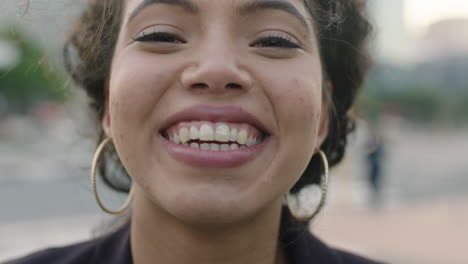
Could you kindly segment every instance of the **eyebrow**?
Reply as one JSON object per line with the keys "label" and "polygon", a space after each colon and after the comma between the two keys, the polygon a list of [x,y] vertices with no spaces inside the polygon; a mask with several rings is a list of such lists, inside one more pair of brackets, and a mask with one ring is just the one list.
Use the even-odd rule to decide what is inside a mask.
{"label": "eyebrow", "polygon": [[131,14],[128,19],[128,23],[129,22],[135,17],[145,8],[151,5],[158,4],[164,4],[176,6],[180,7],[190,13],[196,13],[198,12],[198,8],[193,3],[188,0],[145,0],[140,4],[139,4]]}
{"label": "eyebrow", "polygon": [[[261,10],[272,9],[277,10],[281,10],[290,14],[297,18],[302,25],[303,25],[310,31],[309,25],[303,15],[298,11],[296,7],[290,3],[285,1],[277,0],[257,0],[248,2],[240,6],[237,11],[242,16],[246,16],[257,12]],[[145,8],[151,5],[158,4],[165,4],[170,5],[177,6],[185,10],[190,13],[195,14],[199,12],[199,10],[197,6],[189,0],[145,0],[140,4],[138,5],[128,18],[127,22],[129,22],[141,12]]]}
{"label": "eyebrow", "polygon": [[261,1],[252,1],[242,5],[238,10],[241,16],[246,16],[255,13],[259,11],[268,9],[279,10],[286,12],[292,15],[298,19],[300,23],[304,26],[310,31],[309,25],[303,15],[298,11],[296,7],[290,3],[285,1],[275,0],[263,0]]}

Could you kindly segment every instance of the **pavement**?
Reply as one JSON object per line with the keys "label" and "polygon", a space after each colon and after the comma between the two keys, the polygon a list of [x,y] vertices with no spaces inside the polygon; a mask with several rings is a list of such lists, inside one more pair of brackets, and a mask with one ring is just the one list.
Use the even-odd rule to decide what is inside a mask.
{"label": "pavement", "polygon": [[374,259],[396,264],[464,264],[468,263],[468,218],[468,194],[458,196],[432,199],[400,205],[385,205],[381,208],[375,208],[371,206],[359,206],[355,204],[350,204],[350,200],[338,199],[332,200],[322,213],[311,226],[311,230],[330,245],[367,256]]}

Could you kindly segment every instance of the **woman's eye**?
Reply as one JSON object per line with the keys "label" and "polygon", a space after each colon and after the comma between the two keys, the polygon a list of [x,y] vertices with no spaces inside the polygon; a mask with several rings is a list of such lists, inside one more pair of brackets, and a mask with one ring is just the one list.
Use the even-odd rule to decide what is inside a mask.
{"label": "woman's eye", "polygon": [[252,46],[255,47],[266,47],[281,48],[294,49],[301,48],[301,44],[293,39],[291,36],[279,35],[269,35],[271,36],[261,38],[255,42]]}
{"label": "woman's eye", "polygon": [[166,32],[154,32],[152,33],[143,33],[134,38],[134,41],[139,42],[154,42],[173,43],[185,43],[185,41],[175,34]]}

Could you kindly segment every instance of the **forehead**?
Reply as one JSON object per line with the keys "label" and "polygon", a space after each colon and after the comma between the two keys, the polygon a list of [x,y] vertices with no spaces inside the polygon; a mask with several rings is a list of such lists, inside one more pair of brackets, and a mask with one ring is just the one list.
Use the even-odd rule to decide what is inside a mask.
{"label": "forehead", "polygon": [[293,6],[301,13],[305,16],[309,17],[307,10],[304,4],[304,0],[124,0],[126,12],[127,14],[139,6],[146,2],[146,3],[150,4],[155,3],[159,3],[173,5],[182,5],[194,7],[198,10],[202,11],[207,8],[220,7],[224,7],[228,10],[232,10],[233,13],[237,6],[238,7],[248,4],[266,2],[274,2],[278,4],[285,3],[290,4]]}

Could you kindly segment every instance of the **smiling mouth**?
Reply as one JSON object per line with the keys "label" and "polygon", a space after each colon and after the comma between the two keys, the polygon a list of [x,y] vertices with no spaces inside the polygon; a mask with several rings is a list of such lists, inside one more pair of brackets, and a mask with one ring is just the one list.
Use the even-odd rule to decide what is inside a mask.
{"label": "smiling mouth", "polygon": [[162,131],[161,134],[165,139],[173,143],[197,149],[208,151],[228,151],[252,147],[261,143],[267,139],[269,135],[253,126],[245,123],[214,122],[206,121],[189,121],[187,122],[181,122]]}

